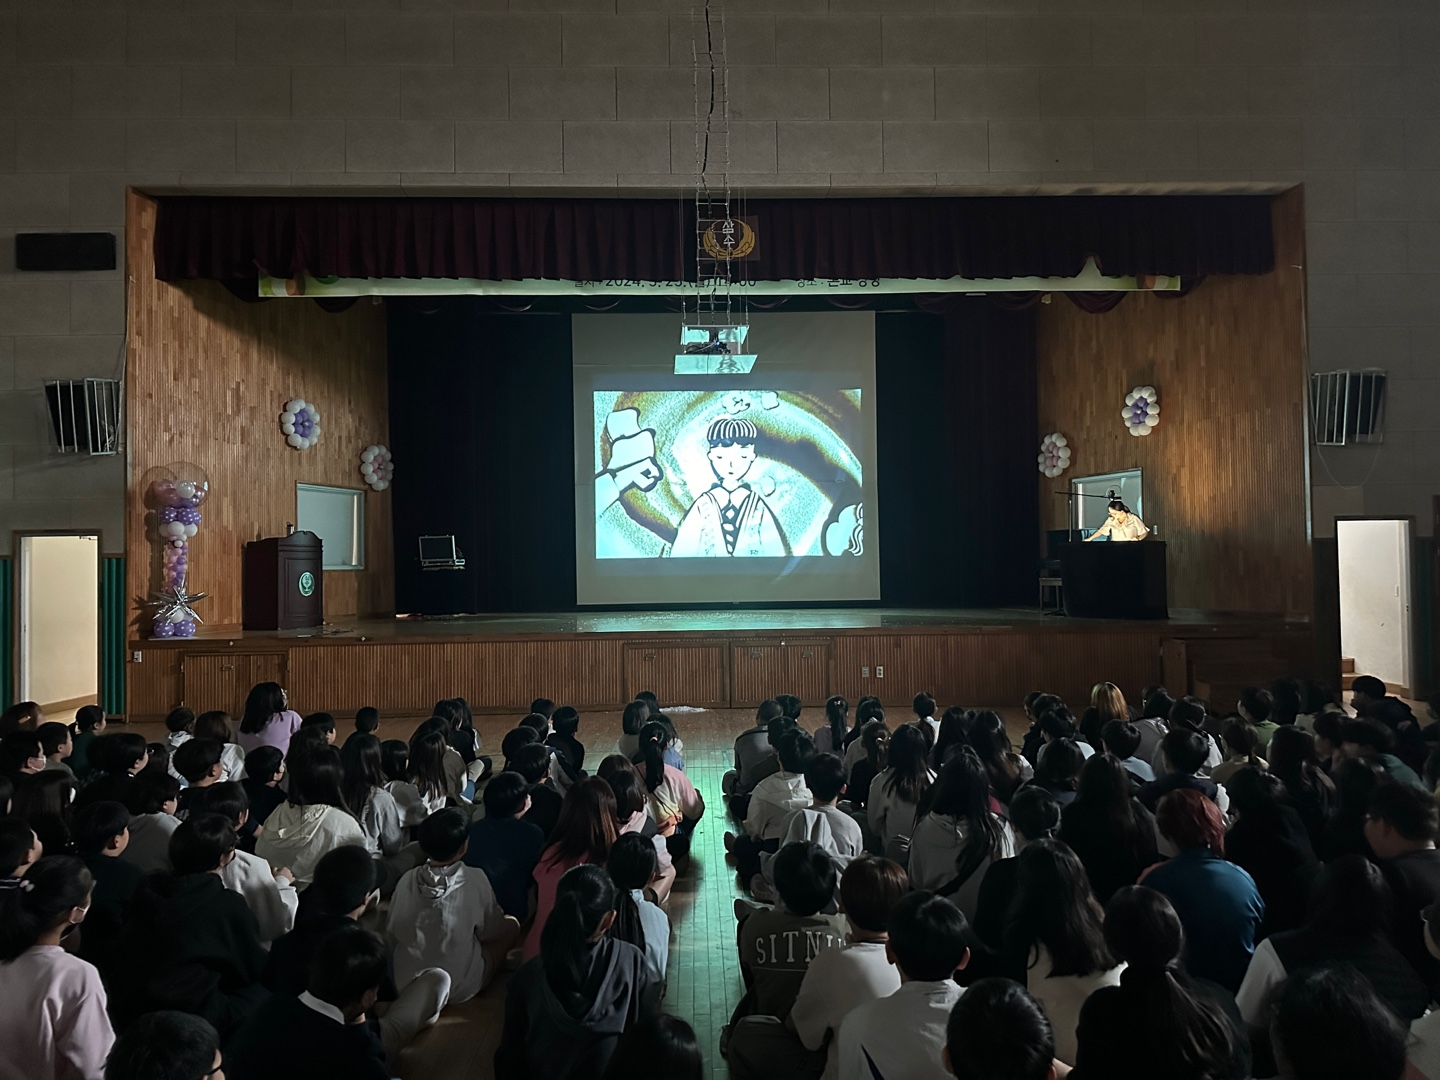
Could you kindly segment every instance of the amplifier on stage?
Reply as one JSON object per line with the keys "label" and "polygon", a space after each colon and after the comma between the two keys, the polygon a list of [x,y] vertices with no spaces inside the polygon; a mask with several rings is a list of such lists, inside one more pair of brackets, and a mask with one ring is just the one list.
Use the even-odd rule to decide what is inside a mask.
{"label": "amplifier on stage", "polygon": [[288,536],[264,539],[245,544],[243,563],[243,626],[245,630],[287,630],[321,627],[323,620],[322,539],[313,532],[297,531]]}

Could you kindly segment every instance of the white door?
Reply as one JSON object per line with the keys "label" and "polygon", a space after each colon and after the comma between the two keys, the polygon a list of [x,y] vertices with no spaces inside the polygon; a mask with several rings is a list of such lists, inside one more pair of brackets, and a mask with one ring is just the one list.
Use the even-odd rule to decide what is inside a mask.
{"label": "white door", "polygon": [[79,706],[98,702],[100,614],[99,587],[100,563],[98,533],[66,535],[20,535],[18,551],[17,594],[18,633],[17,700],[36,701],[50,720],[68,720]]}
{"label": "white door", "polygon": [[1413,689],[1411,645],[1411,523],[1407,520],[1384,519],[1378,520],[1340,520],[1336,522],[1339,572],[1340,614],[1342,655],[1354,660],[1356,673],[1376,676],[1393,688]]}

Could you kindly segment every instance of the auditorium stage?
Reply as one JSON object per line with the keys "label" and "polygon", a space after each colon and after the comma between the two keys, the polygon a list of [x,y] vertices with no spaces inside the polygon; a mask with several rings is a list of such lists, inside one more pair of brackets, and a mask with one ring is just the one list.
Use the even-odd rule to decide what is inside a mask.
{"label": "auditorium stage", "polygon": [[189,640],[133,641],[127,670],[131,720],[155,720],[176,705],[239,712],[251,684],[273,680],[285,685],[296,710],[348,713],[369,704],[388,716],[425,716],[438,698],[463,695],[477,712],[522,713],[537,695],[587,708],[616,708],[648,688],[668,704],[708,708],[744,708],[786,691],[816,705],[834,693],[852,699],[873,693],[889,706],[907,706],[917,690],[929,690],[944,704],[1013,705],[1030,690],[1044,688],[1082,705],[1095,681],[1114,681],[1132,698],[1153,683],[1188,692],[1202,682],[1220,701],[1234,684],[1308,671],[1313,654],[1311,625],[1272,616],[1175,611],[1166,621],[1097,620],[1047,616],[1035,609],[919,609],[852,607],[769,610],[616,611],[342,620],[316,631],[261,633],[214,627]]}

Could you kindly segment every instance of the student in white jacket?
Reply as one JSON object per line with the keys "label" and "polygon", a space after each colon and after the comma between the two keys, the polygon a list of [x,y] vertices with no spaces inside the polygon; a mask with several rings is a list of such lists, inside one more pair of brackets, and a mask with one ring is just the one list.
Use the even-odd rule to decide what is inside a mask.
{"label": "student in white jacket", "polygon": [[749,882],[760,872],[760,856],[764,853],[774,853],[779,850],[788,817],[793,811],[807,807],[813,799],[802,774],[805,765],[814,752],[813,738],[796,727],[783,736],[777,749],[780,770],[761,780],[752,791],[744,823],[744,835],[739,837],[726,836],[726,846],[735,857],[737,871],[742,881]]}
{"label": "student in white jacket", "polygon": [[[298,902],[298,893],[294,885],[294,874],[286,867],[271,868],[266,860],[237,847],[232,861],[222,867],[220,877],[226,888],[241,894],[256,917],[261,942],[266,946],[293,928]],[[248,796],[239,782],[222,782],[197,790],[190,807],[190,814],[206,812],[222,814],[239,832],[248,818]]]}
{"label": "student in white jacket", "polygon": [[[806,763],[804,771],[805,782],[812,795],[811,806],[791,812],[786,818],[780,844],[781,848],[793,842],[812,842],[825,850],[836,864],[837,876],[865,850],[863,834],[856,820],[838,808],[836,803],[845,790],[844,764],[834,754],[816,754]],[[772,855],[765,853],[761,855],[761,880],[751,880],[751,893],[758,900],[774,903]]]}
{"label": "student in white jacket", "polygon": [[929,748],[928,740],[916,724],[906,724],[897,729],[891,737],[888,754],[888,767],[872,780],[866,807],[870,830],[882,842],[884,854],[905,866],[920,803],[936,776],[927,763]]}
{"label": "student in white jacket", "polygon": [[977,755],[968,747],[943,766],[930,798],[929,810],[915,825],[909,850],[909,876],[913,888],[942,893],[972,921],[975,917],[981,883],[990,863],[1015,855],[1015,838],[1009,822],[991,810],[988,776]]}
{"label": "student in white jacket", "polygon": [[449,808],[432,815],[419,829],[419,843],[428,860],[402,877],[391,900],[387,933],[394,946],[394,972],[397,986],[402,990],[421,972],[437,966],[451,976],[450,1002],[466,1002],[488,985],[503,965],[505,956],[520,940],[519,921],[504,914],[483,871],[462,863],[468,847],[469,818],[461,808]]}
{"label": "student in white jacket", "polygon": [[315,866],[325,854],[337,847],[349,844],[365,845],[365,836],[357,820],[346,807],[342,793],[343,772],[338,751],[329,746],[321,746],[306,754],[289,772],[290,784],[287,800],[272,812],[256,845],[256,853],[276,869],[287,867],[292,871],[297,888],[303,890],[313,878]]}

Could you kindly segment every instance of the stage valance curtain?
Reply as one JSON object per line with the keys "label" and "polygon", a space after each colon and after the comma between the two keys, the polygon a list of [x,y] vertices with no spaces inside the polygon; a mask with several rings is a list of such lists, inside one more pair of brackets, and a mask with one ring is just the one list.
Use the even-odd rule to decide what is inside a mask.
{"label": "stage valance curtain", "polygon": [[[161,197],[154,246],[157,278],[169,281],[186,279],[253,280],[259,270],[281,277],[299,276],[597,280],[602,279],[685,280],[693,278],[694,206],[684,201],[600,199]],[[749,200],[736,209],[757,228],[757,254],[742,264],[742,273],[756,280],[1071,276],[1092,256],[1107,275],[1201,275],[1267,273],[1274,261],[1269,195],[1227,196],[1047,196],[1031,197]]]}

